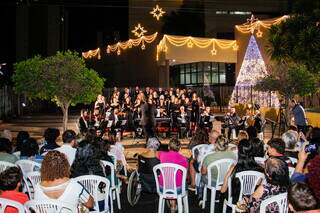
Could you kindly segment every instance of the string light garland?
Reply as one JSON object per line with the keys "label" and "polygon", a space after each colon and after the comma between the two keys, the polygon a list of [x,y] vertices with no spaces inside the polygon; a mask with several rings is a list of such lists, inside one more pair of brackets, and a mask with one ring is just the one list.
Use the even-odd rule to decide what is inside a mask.
{"label": "string light garland", "polygon": [[144,26],[143,28],[139,22],[137,26],[135,26],[135,29],[131,31],[136,37],[140,37],[144,36],[144,34],[148,31],[144,29]]}
{"label": "string light garland", "polygon": [[286,20],[286,19],[290,17],[287,15],[274,19],[270,20],[262,20],[264,21],[259,20],[252,15],[250,19],[248,19],[246,23],[241,25],[235,25],[236,29],[242,33],[249,33],[254,34],[255,31],[257,31],[256,36],[260,38],[261,37],[263,36],[263,32],[261,31],[261,27],[268,29],[271,28],[272,25],[277,25]]}
{"label": "string light garland", "polygon": [[101,59],[100,50],[100,48],[98,48],[94,50],[90,50],[86,52],[82,52],[82,54],[83,58],[88,59],[92,59],[90,58],[97,57],[99,59]]}
{"label": "string light garland", "polygon": [[106,50],[108,54],[109,54],[116,51],[117,55],[120,55],[122,51],[127,49],[130,48],[139,46],[141,43],[141,49],[144,50],[146,49],[146,43],[150,44],[151,43],[155,40],[158,34],[157,32],[153,34],[146,36],[141,36],[140,38],[134,39],[130,39],[127,41],[123,42],[119,42],[113,45],[108,45]]}
{"label": "string light garland", "polygon": [[161,7],[158,6],[160,5],[156,5],[155,9],[154,7],[153,10],[149,13],[153,15],[153,17],[157,19],[158,22],[160,18],[160,17],[164,16],[162,15],[166,13]]}
{"label": "string light garland", "polygon": [[189,37],[178,36],[168,35],[164,35],[163,39],[162,39],[157,47],[157,59],[160,57],[158,56],[160,52],[164,52],[164,53],[168,51],[168,43],[169,43],[174,46],[179,47],[186,45],[190,49],[194,47],[202,48],[203,49],[212,46],[212,48],[209,53],[214,56],[215,55],[217,55],[218,50],[216,49],[216,45],[217,46],[222,49],[226,49],[231,48],[235,51],[239,50],[238,49],[238,46],[235,40],[227,40],[211,38],[197,38],[189,36]]}

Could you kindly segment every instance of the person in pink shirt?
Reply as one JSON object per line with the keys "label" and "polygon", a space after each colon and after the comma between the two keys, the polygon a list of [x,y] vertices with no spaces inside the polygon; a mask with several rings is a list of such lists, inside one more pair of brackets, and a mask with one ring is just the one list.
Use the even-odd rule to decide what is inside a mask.
{"label": "person in pink shirt", "polygon": [[[168,152],[160,151],[158,154],[158,158],[160,159],[160,163],[172,163],[180,165],[188,169],[188,162],[186,158],[182,155],[179,152],[179,151],[181,147],[181,142],[175,137],[170,139],[170,141],[168,145],[169,150]],[[177,189],[181,194],[181,188],[186,186],[182,186],[182,172],[178,170],[176,177],[176,181],[178,189]],[[175,199],[170,201],[171,208],[172,212],[176,210],[176,203]],[[159,181],[160,189],[163,184],[163,180],[161,175],[159,178]]]}

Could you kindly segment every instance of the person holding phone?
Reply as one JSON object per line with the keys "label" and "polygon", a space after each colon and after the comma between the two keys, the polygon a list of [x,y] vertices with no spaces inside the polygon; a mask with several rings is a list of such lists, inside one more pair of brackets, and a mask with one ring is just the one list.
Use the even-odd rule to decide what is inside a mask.
{"label": "person holding phone", "polygon": [[298,154],[298,161],[293,174],[291,178],[292,183],[300,182],[304,182],[308,184],[317,198],[318,199],[320,199],[320,184],[319,186],[320,180],[320,159],[319,148],[317,144],[305,144]]}

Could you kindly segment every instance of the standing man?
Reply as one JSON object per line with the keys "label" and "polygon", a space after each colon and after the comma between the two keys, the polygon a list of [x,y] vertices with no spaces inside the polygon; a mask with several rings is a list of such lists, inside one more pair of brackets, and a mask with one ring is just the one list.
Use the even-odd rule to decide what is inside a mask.
{"label": "standing man", "polygon": [[305,111],[304,109],[296,100],[292,99],[291,104],[292,105],[292,109],[291,111],[293,115],[295,124],[297,126],[299,133],[300,131],[303,132],[305,134],[306,134],[307,126],[307,121]]}

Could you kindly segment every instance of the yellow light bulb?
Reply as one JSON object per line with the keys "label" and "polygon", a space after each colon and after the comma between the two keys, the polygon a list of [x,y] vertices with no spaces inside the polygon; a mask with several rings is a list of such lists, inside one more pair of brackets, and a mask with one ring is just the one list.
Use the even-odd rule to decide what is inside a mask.
{"label": "yellow light bulb", "polygon": [[145,46],[144,43],[141,47],[142,50],[145,50]]}
{"label": "yellow light bulb", "polygon": [[118,55],[120,55],[121,54],[120,49],[118,49],[117,54]]}
{"label": "yellow light bulb", "polygon": [[193,47],[193,43],[190,39],[187,44],[188,47],[191,48]]}
{"label": "yellow light bulb", "polygon": [[216,55],[217,54],[217,50],[216,49],[212,49],[211,52],[212,55]]}

